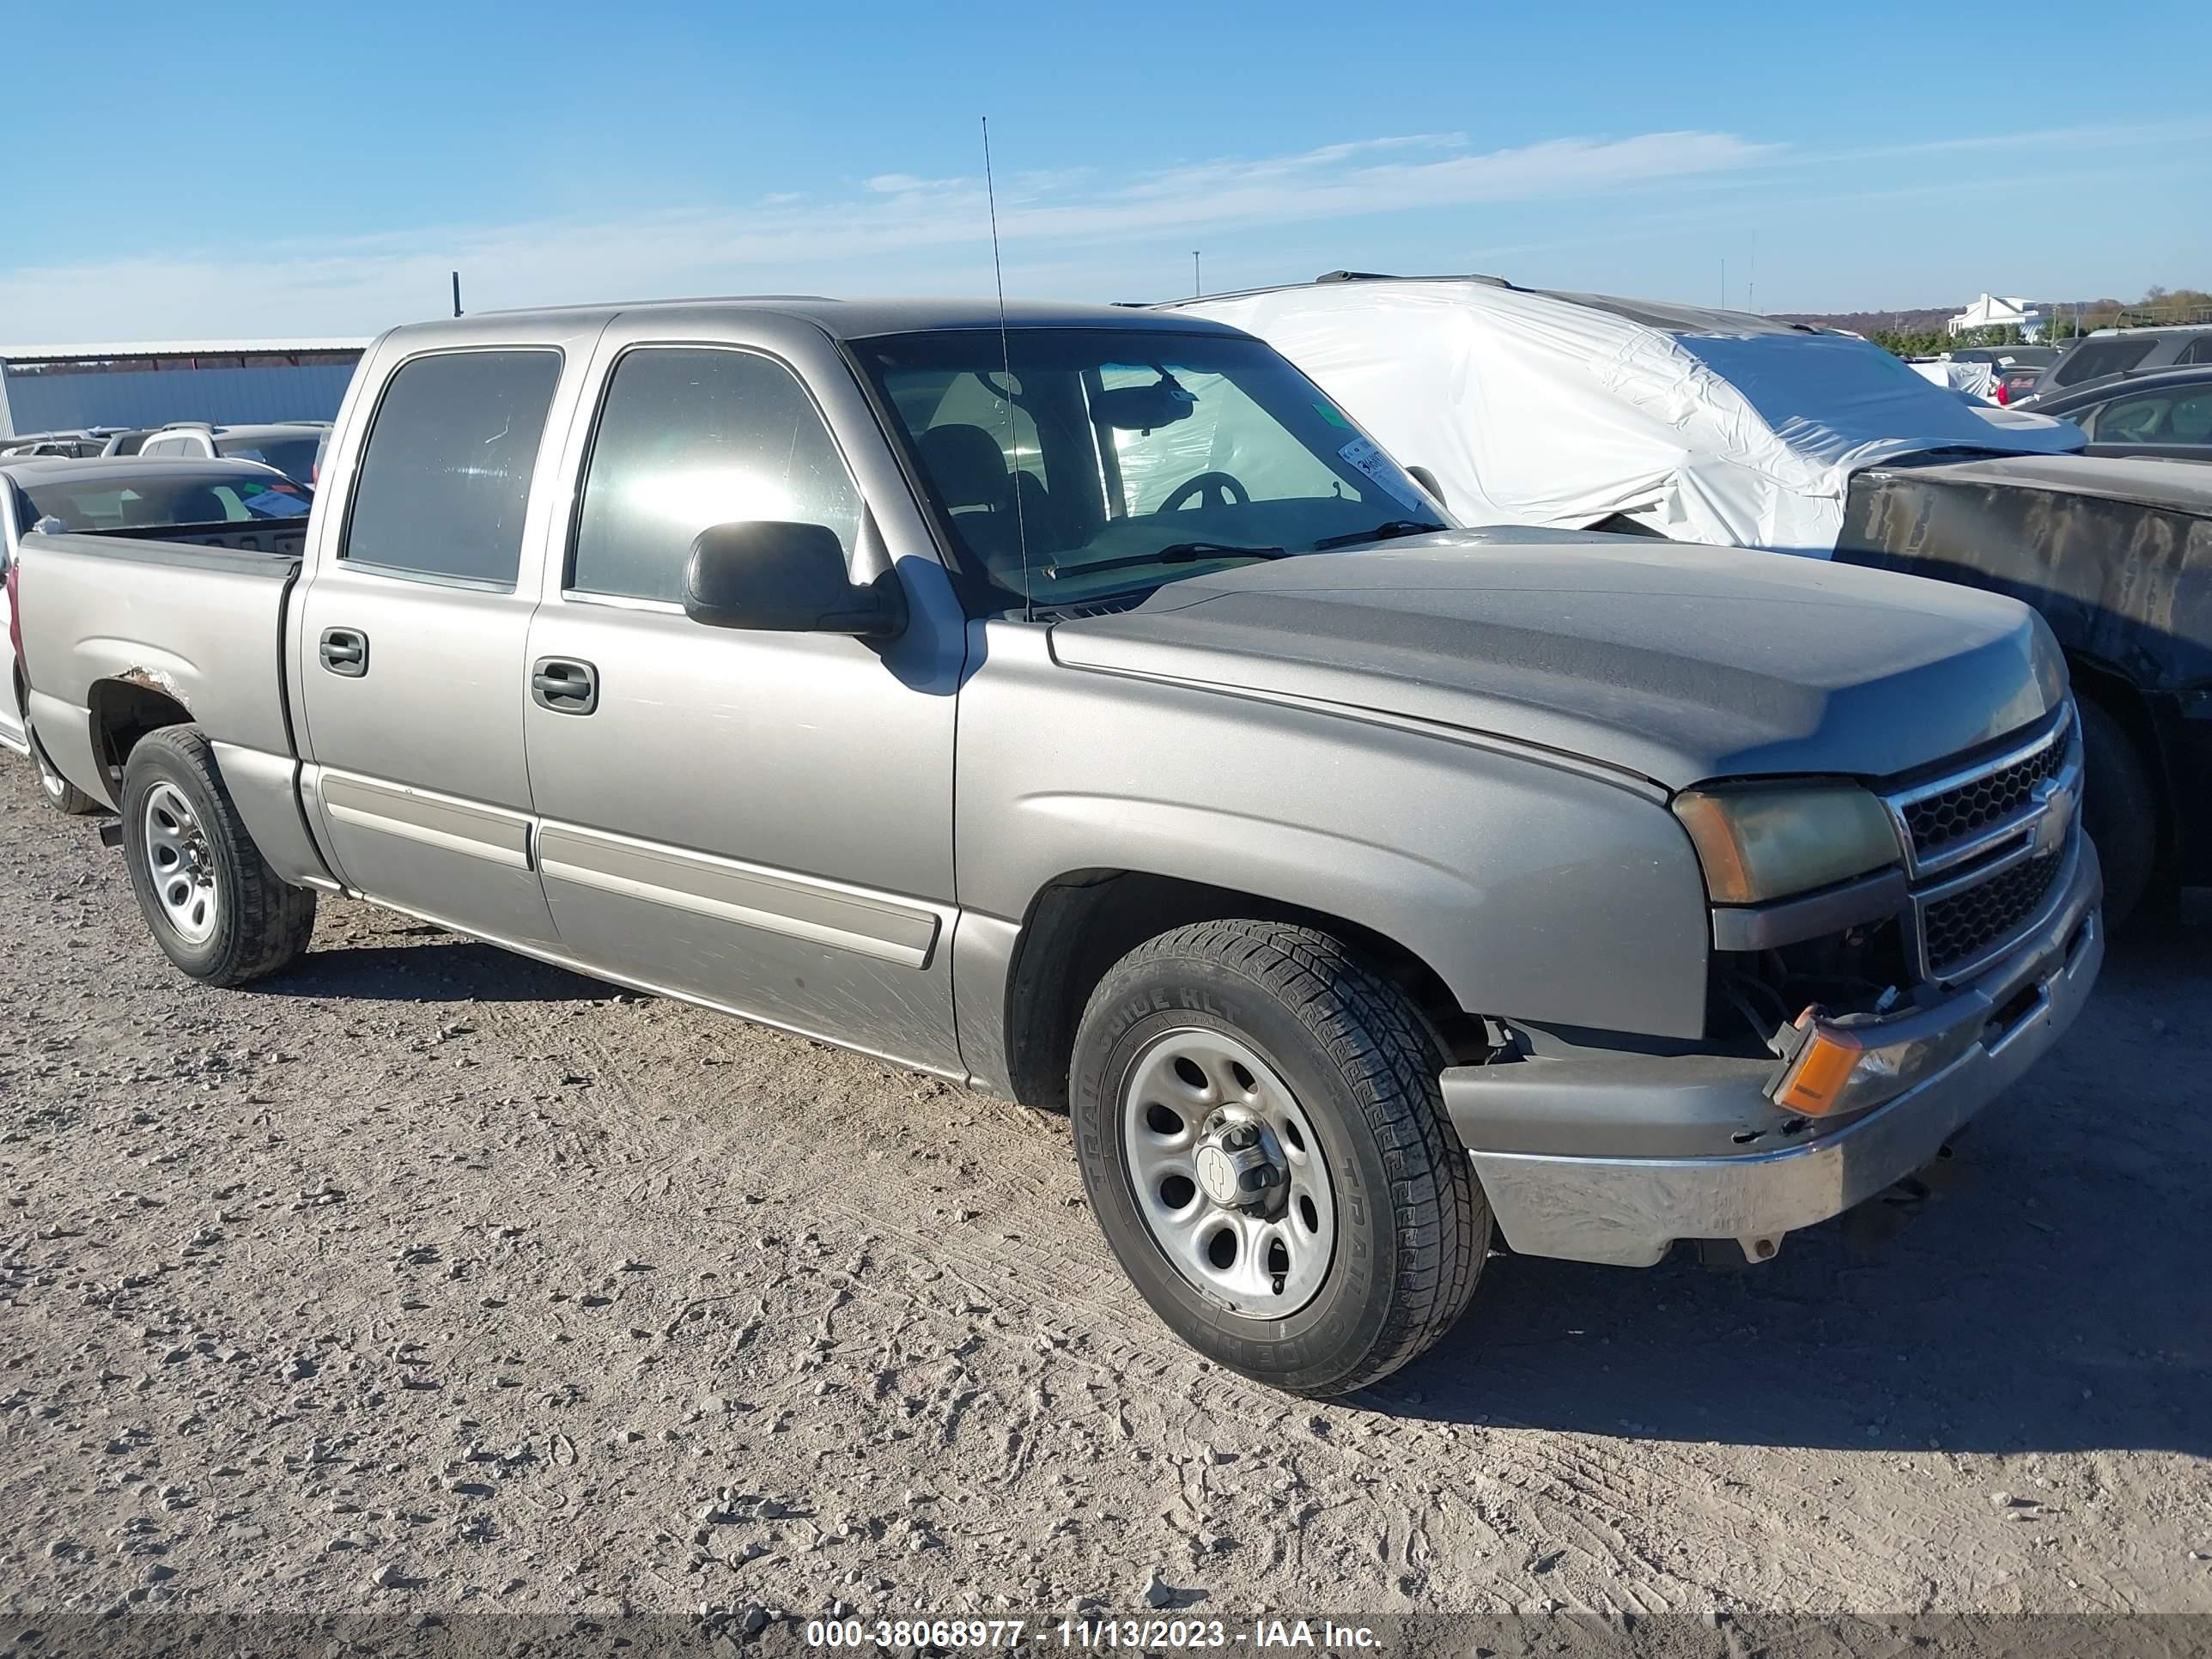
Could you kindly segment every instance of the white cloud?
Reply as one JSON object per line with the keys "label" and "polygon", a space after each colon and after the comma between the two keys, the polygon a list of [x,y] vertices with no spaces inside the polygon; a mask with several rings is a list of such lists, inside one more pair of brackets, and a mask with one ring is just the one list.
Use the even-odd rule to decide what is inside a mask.
{"label": "white cloud", "polygon": [[974,182],[963,177],[938,179],[927,179],[910,174],[893,173],[873,176],[864,181],[865,187],[872,193],[904,195],[925,192],[939,192],[967,187]]}
{"label": "white cloud", "polygon": [[[776,193],[749,205],[487,227],[438,227],[340,239],[167,252],[94,264],[0,270],[0,313],[11,343],[361,331],[437,312],[455,267],[471,308],[642,296],[801,288],[848,292],[982,289],[989,278],[987,210],[981,180],[882,173],[844,198]],[[1114,176],[1093,167],[1019,174],[1001,182],[999,219],[1012,281],[1048,272],[1054,289],[1105,296],[1139,267],[1132,252],[1152,240],[1374,215],[1580,196],[1746,168],[1778,155],[1777,149],[1722,133],[1679,131],[1618,138],[1576,138],[1472,154],[1460,134],[1382,136],[1273,157],[1211,159]]]}

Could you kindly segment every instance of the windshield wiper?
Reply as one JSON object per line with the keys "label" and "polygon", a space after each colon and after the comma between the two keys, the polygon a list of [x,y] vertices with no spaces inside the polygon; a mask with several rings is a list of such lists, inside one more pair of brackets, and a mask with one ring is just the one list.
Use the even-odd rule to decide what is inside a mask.
{"label": "windshield wiper", "polygon": [[1445,530],[1447,526],[1440,523],[1407,520],[1395,520],[1384,522],[1368,531],[1333,536],[1318,540],[1314,544],[1316,550],[1350,545],[1362,542],[1386,540],[1410,535]]}
{"label": "windshield wiper", "polygon": [[1147,565],[1187,563],[1206,559],[1242,557],[1267,560],[1291,556],[1283,547],[1236,544],[1208,541],[1190,541],[1169,544],[1152,553],[1127,556],[1073,565],[1048,567],[1046,575],[1055,580],[1063,574],[1073,575],[1138,568]]}

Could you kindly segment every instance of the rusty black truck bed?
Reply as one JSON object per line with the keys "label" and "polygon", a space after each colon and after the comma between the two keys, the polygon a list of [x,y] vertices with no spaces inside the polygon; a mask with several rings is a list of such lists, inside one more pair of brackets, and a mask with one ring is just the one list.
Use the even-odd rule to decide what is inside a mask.
{"label": "rusty black truck bed", "polygon": [[2161,862],[2180,881],[2212,882],[2212,463],[2060,456],[1994,458],[1872,467],[1852,479],[1837,558],[1993,589],[2027,602],[2044,616],[2068,654],[2078,690],[2103,702],[2136,736],[2167,809]]}

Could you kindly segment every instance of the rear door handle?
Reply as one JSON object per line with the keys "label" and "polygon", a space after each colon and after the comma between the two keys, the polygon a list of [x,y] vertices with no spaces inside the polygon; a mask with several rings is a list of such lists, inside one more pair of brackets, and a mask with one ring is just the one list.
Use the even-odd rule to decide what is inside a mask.
{"label": "rear door handle", "polygon": [[568,714],[588,715],[596,710],[599,694],[598,670],[591,664],[575,659],[549,658],[538,659],[532,666],[531,685],[533,702],[552,712]]}
{"label": "rear door handle", "polygon": [[332,673],[349,678],[361,678],[366,674],[368,658],[368,641],[365,634],[355,629],[335,628],[324,630],[319,640],[319,655],[324,666]]}

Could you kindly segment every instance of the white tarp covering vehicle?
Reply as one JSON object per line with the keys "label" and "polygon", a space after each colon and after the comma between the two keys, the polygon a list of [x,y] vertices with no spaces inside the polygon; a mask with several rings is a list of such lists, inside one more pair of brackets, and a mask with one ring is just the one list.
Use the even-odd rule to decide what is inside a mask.
{"label": "white tarp covering vehicle", "polygon": [[1311,284],[1175,302],[1255,333],[1297,362],[1401,461],[1429,470],[1462,520],[1586,528],[1616,521],[1668,537],[1826,556],[1836,548],[1850,476],[1874,464],[1926,453],[2047,453],[2078,451],[2085,439],[2069,422],[1969,404],[1865,339],[1746,313],[1519,289],[1492,277],[1356,278],[1341,274]]}
{"label": "white tarp covering vehicle", "polygon": [[1986,402],[1995,403],[1998,380],[1997,368],[1994,364],[1942,358],[1909,361],[1908,367],[1933,385]]}

